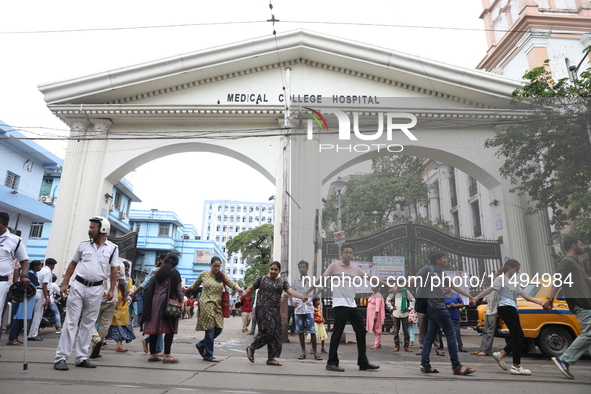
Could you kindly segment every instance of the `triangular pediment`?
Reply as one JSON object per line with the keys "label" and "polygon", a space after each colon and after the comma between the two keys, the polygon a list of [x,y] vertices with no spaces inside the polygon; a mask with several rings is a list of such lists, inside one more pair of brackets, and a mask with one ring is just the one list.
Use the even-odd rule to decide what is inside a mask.
{"label": "triangular pediment", "polygon": [[83,105],[103,107],[118,106],[176,106],[259,105],[282,106],[281,95],[283,91],[285,68],[291,68],[291,93],[297,99],[302,96],[302,104],[315,105],[310,97],[323,97],[338,104],[342,97],[381,97],[426,100],[420,106],[448,108],[452,102],[455,108],[494,108],[499,99],[506,100],[519,84],[514,80],[481,71],[466,69],[395,51],[306,31],[300,30],[269,38],[261,38],[195,52],[61,82],[46,84],[39,87],[52,110]]}

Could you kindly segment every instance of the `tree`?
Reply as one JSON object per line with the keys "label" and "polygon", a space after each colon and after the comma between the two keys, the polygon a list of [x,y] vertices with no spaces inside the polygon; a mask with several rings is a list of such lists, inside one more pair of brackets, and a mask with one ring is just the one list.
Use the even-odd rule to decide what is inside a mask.
{"label": "tree", "polygon": [[548,67],[550,61],[546,60],[545,64],[525,73],[523,79],[528,82],[512,94],[516,102],[530,106],[532,113],[520,123],[509,126],[502,130],[494,137],[486,141],[485,146],[498,148],[497,154],[506,158],[500,169],[501,175],[509,179],[514,186],[511,191],[530,196],[532,204],[529,214],[550,208],[552,212],[551,222],[559,231],[569,223],[573,223],[572,233],[589,240],[591,236],[591,126],[589,99],[591,88],[591,68],[583,72],[580,77],[572,82],[566,77],[555,82]]}
{"label": "tree", "polygon": [[[421,176],[423,158],[400,156],[390,156],[372,160],[372,174],[351,177],[347,184],[346,192],[341,195],[341,205],[342,229],[348,237],[359,236],[383,227],[395,217],[397,205],[403,207],[414,206],[427,203],[427,187]],[[338,196],[334,194],[323,210],[323,225],[325,229],[337,221],[337,212],[332,203]]]}
{"label": "tree", "polygon": [[273,241],[274,227],[272,224],[264,224],[253,229],[241,232],[235,237],[231,239],[226,243],[227,255],[230,256],[234,253],[240,253],[246,261],[247,269],[245,273],[244,281],[246,285],[252,284],[257,277],[268,273],[268,266],[271,253],[271,249]]}

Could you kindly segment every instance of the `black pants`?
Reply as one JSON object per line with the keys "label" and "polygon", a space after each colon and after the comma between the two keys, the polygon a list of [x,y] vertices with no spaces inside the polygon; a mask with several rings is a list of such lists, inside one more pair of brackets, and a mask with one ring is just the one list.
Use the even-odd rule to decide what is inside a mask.
{"label": "black pants", "polygon": [[522,348],[524,336],[520,323],[519,315],[517,309],[511,306],[498,306],[498,317],[502,319],[507,326],[510,332],[510,338],[503,350],[508,354],[512,352],[513,364],[520,365]]}
{"label": "black pants", "polygon": [[[163,353],[168,356],[171,352],[171,347],[173,340],[174,336],[175,335],[171,333],[168,333],[164,334],[164,346]],[[149,345],[150,353],[151,355],[156,354],[156,345],[158,338],[158,334],[154,334],[149,336]]]}
{"label": "black pants", "polygon": [[343,331],[344,331],[347,321],[351,324],[355,332],[358,352],[358,365],[363,366],[368,364],[368,360],[366,354],[366,330],[364,324],[363,319],[356,308],[344,307],[333,307],[334,321],[333,332],[330,341],[329,356],[327,364],[337,366],[339,365],[338,353],[338,349]]}

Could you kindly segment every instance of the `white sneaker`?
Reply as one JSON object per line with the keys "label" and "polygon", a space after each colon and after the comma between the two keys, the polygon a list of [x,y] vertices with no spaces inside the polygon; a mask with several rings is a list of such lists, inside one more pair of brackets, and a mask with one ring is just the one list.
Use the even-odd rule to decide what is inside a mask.
{"label": "white sneaker", "polygon": [[524,369],[521,365],[518,369],[514,366],[512,366],[510,372],[511,374],[516,375],[531,375],[531,371],[527,369]]}
{"label": "white sneaker", "polygon": [[500,352],[494,352],[492,355],[492,356],[503,370],[507,371],[508,369],[504,360]]}

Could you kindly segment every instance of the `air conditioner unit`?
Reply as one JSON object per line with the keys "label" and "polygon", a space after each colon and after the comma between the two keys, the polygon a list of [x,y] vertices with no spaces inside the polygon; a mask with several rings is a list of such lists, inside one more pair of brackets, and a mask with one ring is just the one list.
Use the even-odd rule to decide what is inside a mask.
{"label": "air conditioner unit", "polygon": [[53,197],[49,195],[44,195],[39,197],[39,201],[40,201],[47,204],[51,204],[53,201]]}
{"label": "air conditioner unit", "polygon": [[109,207],[109,212],[113,212],[115,208],[115,205],[114,204],[110,204]]}
{"label": "air conditioner unit", "polygon": [[120,212],[120,214],[119,218],[123,220],[126,219],[126,213],[127,212],[124,211]]}

